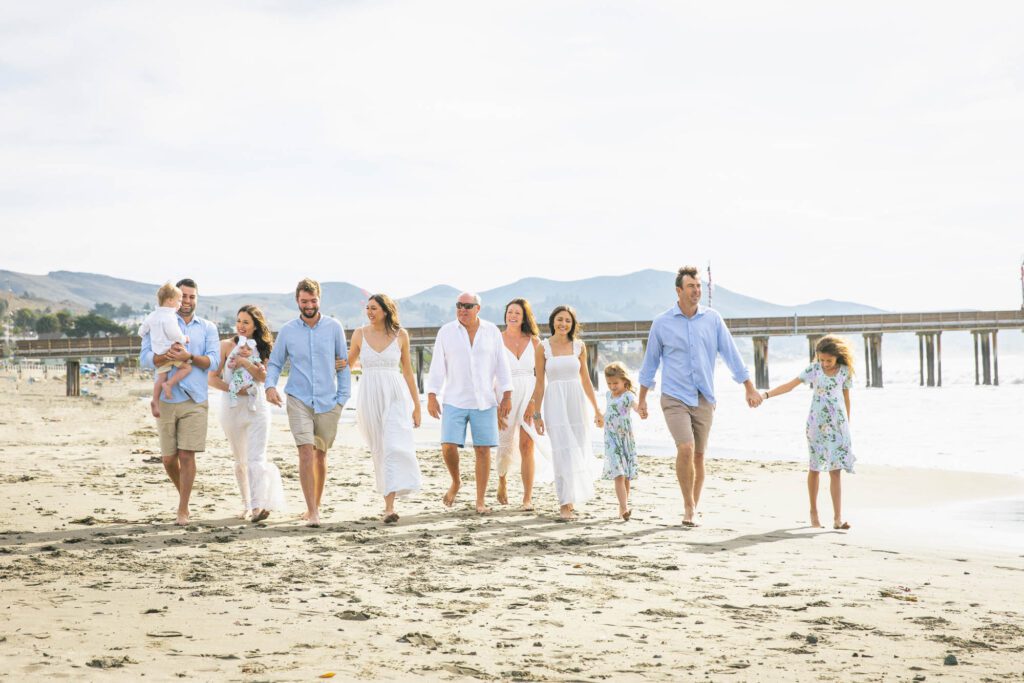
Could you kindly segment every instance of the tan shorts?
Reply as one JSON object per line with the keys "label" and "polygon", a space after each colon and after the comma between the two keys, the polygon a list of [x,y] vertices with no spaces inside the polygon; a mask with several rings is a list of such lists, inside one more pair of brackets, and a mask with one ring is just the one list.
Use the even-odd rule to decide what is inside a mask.
{"label": "tan shorts", "polygon": [[171,403],[160,400],[160,416],[157,421],[161,452],[165,456],[175,455],[179,450],[198,452],[205,451],[208,420],[208,402],[198,404],[188,398],[185,402]]}
{"label": "tan shorts", "polygon": [[164,364],[160,366],[156,370],[158,374],[170,373],[173,369],[178,368],[188,363],[188,361],[173,361]]}
{"label": "tan shorts", "polygon": [[715,406],[699,393],[698,407],[692,407],[673,397],[662,393],[660,403],[667,426],[677,445],[693,443],[695,453],[705,453],[712,424]]}
{"label": "tan shorts", "polygon": [[326,452],[333,444],[336,436],[338,423],[341,413],[342,407],[338,404],[331,410],[325,413],[315,413],[312,407],[306,405],[301,401],[288,395],[286,407],[290,427],[296,446],[313,445],[315,449]]}

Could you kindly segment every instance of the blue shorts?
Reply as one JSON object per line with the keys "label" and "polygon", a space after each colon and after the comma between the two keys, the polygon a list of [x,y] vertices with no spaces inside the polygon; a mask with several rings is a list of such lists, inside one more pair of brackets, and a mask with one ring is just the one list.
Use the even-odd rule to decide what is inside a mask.
{"label": "blue shorts", "polygon": [[473,445],[477,447],[497,447],[498,441],[497,407],[493,407],[485,410],[473,409],[466,409],[444,404],[442,408],[441,433],[441,443],[450,443],[461,447],[465,446],[467,422],[471,430]]}

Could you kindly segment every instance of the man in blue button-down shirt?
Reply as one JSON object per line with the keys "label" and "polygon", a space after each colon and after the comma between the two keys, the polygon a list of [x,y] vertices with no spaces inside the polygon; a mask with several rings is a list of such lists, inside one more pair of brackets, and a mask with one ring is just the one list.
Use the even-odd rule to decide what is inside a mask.
{"label": "man in blue button-down shirt", "polygon": [[190,361],[192,369],[186,378],[173,387],[171,399],[160,398],[160,414],[157,420],[164,468],[179,493],[179,502],[176,524],[185,526],[189,521],[189,500],[196,473],[195,453],[205,451],[208,417],[207,389],[209,371],[218,367],[220,362],[219,337],[214,323],[194,316],[199,295],[196,283],[190,279],[183,279],[175,284],[182,290],[182,302],[178,310],[178,325],[189,340],[184,349],[176,345],[162,355],[153,353],[149,334],[142,337],[139,360],[142,367],[153,369],[171,361]]}
{"label": "man in blue button-down shirt", "polygon": [[679,269],[675,280],[678,303],[652,321],[645,357],[639,377],[641,387],[638,402],[638,412],[643,420],[648,416],[646,394],[655,387],[655,372],[662,366],[661,406],[668,428],[677,446],[676,472],[684,500],[683,526],[695,527],[694,516],[700,497],[704,479],[704,455],[713,418],[715,403],[713,379],[716,357],[721,355],[736,382],[745,384],[747,404],[754,408],[763,400],[751,381],[731,335],[719,313],[711,309],[700,306],[701,284],[697,269],[691,265]]}
{"label": "man in blue button-down shirt", "polygon": [[289,424],[298,450],[300,482],[307,507],[305,518],[309,526],[320,526],[319,511],[327,470],[326,455],[334,440],[341,411],[350,394],[351,375],[347,363],[339,369],[335,360],[347,360],[347,348],[344,329],[338,321],[323,316],[320,311],[320,286],[316,281],[306,278],[299,282],[296,289],[296,300],[301,316],[286,323],[279,332],[267,366],[266,395],[268,402],[281,406],[283,401],[276,387],[286,359],[290,361],[290,372],[286,389]]}

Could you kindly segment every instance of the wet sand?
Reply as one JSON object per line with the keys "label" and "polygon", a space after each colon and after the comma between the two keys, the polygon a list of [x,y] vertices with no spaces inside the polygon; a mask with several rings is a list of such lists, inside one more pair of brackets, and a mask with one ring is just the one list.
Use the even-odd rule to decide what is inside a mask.
{"label": "wet sand", "polygon": [[[281,467],[291,511],[254,526],[236,519],[240,504],[226,442],[214,417],[207,452],[199,456],[190,527],[174,527],[175,494],[154,456],[158,442],[143,400],[150,386],[144,380],[85,385],[95,396],[67,400],[61,377],[31,384],[0,380],[0,571],[4,598],[0,618],[1,679],[303,681],[334,672],[336,680],[550,680],[555,681],[712,680],[1019,680],[1024,673],[1024,549],[977,531],[985,525],[946,526],[944,506],[1023,498],[1024,481],[1006,476],[868,467],[844,481],[850,532],[808,528],[803,468],[796,464],[711,460],[698,529],[680,527],[681,500],[669,460],[642,457],[630,522],[618,520],[611,482],[598,482],[599,493],[574,524],[559,524],[551,485],[538,489],[536,514],[500,507],[484,518],[471,511],[472,458],[463,456],[463,490],[453,512],[440,505],[447,478],[437,449],[420,452],[426,490],[398,507],[402,520],[393,528],[381,524],[370,462],[352,427],[344,427],[330,461],[322,529],[307,529],[296,518],[302,508],[293,445],[282,415],[273,420],[270,455]],[[825,479],[818,506],[831,518]],[[514,502],[521,489],[513,477],[510,496]]]}

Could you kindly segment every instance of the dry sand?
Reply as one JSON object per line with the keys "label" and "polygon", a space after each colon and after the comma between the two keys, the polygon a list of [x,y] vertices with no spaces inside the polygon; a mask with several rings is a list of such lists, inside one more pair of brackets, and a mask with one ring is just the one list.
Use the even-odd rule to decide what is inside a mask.
{"label": "dry sand", "polygon": [[[370,461],[349,426],[330,458],[323,529],[307,529],[294,516],[302,509],[292,444],[284,418],[274,417],[270,454],[282,468],[292,515],[277,514],[256,527],[233,518],[240,506],[225,439],[213,418],[207,452],[200,455],[191,527],[172,526],[175,495],[159,464],[147,464],[158,443],[144,403],[148,382],[86,383],[94,398],[63,398],[63,379],[30,384],[0,381],[0,575],[3,591],[0,631],[2,679],[303,681],[333,672],[338,680],[541,680],[574,681],[689,680],[1020,680],[1024,675],[1024,547],[990,549],[971,536],[946,534],[934,506],[962,500],[1022,496],[1021,479],[869,467],[845,480],[851,532],[808,529],[802,466],[712,460],[698,529],[679,527],[681,501],[669,461],[642,457],[631,522],[615,519],[615,495],[607,481],[576,523],[560,524],[550,485],[537,492],[538,513],[502,509],[486,518],[469,511],[472,463],[466,454],[462,497],[453,512],[441,508],[446,476],[437,450],[420,453],[427,490],[398,507],[403,519],[396,528],[380,524]],[[826,484],[820,500],[824,519],[830,514]]]}

